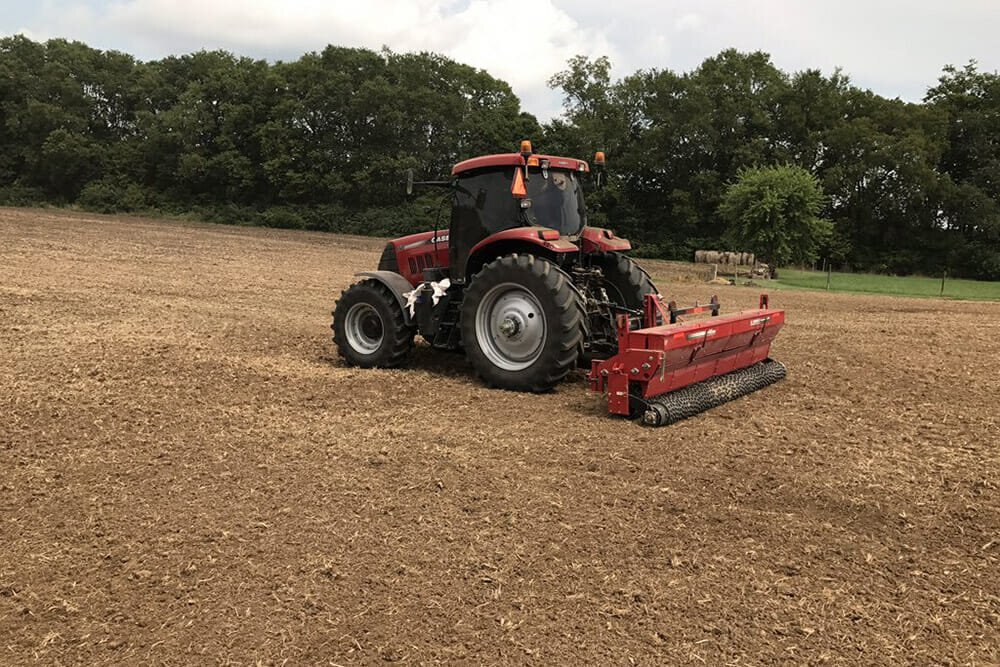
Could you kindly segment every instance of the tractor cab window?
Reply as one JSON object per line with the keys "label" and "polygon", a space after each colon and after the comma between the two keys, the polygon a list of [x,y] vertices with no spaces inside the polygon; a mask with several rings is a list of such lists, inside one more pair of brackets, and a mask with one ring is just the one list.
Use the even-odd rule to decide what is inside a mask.
{"label": "tractor cab window", "polygon": [[579,234],[586,222],[582,189],[574,171],[549,169],[548,178],[544,178],[541,171],[532,169],[530,179],[527,184],[527,192],[532,204],[529,214],[538,225],[558,230],[563,237]]}
{"label": "tractor cab window", "polygon": [[524,210],[519,200],[511,195],[515,167],[480,169],[460,174],[455,182],[453,205],[451,215],[449,249],[451,267],[463,265],[472,247],[492,234],[529,223],[558,230],[562,236],[572,236],[580,234],[586,221],[582,188],[575,172],[568,170],[549,169],[547,179],[538,168],[532,169],[525,188],[533,206]]}

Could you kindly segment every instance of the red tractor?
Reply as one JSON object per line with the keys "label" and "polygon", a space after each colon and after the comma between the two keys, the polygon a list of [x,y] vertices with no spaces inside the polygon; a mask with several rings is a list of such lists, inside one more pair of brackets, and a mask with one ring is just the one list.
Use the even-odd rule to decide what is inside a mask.
{"label": "red tractor", "polygon": [[[586,161],[532,153],[530,142],[523,142],[521,152],[472,158],[453,166],[451,180],[423,183],[449,188],[452,206],[449,230],[419,233],[390,241],[383,250],[377,271],[358,273],[360,280],[343,292],[333,313],[333,339],[346,362],[362,367],[395,367],[404,364],[418,334],[435,349],[464,350],[476,373],[491,387],[537,392],[550,390],[581,363],[591,363],[591,388],[607,393],[612,413],[642,415],[647,424],[667,423],[727,400],[779,379],[785,368],[766,358],[771,342],[784,320],[784,311],[767,309],[764,297],[760,309],[719,319],[719,304],[685,309],[663,304],[648,274],[625,254],[632,245],[609,230],[587,226],[582,180],[591,172]],[[696,312],[711,312],[711,324],[681,322]],[[605,159],[600,152],[595,156],[595,178],[599,186]],[[728,390],[712,392],[712,379],[724,375]],[[676,390],[687,387],[689,397]]]}

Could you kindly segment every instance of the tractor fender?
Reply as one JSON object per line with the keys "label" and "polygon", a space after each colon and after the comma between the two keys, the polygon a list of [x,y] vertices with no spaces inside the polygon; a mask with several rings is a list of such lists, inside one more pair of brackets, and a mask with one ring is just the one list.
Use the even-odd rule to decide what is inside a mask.
{"label": "tractor fender", "polygon": [[563,253],[579,252],[579,248],[565,237],[561,237],[555,230],[538,226],[527,226],[509,229],[494,234],[477,243],[469,252],[465,274],[467,278],[475,274],[487,263],[498,257],[516,252],[536,255],[551,259]]}
{"label": "tractor fender", "polygon": [[616,236],[613,231],[607,229],[588,226],[584,228],[581,234],[581,247],[583,252],[587,254],[597,252],[621,252],[631,250],[631,243],[626,239]]}
{"label": "tractor fender", "polygon": [[408,308],[406,306],[406,297],[403,295],[411,291],[415,288],[401,274],[390,271],[384,270],[361,272],[354,274],[357,277],[377,281],[386,286],[393,294],[403,314],[404,320],[407,325],[412,324]]}

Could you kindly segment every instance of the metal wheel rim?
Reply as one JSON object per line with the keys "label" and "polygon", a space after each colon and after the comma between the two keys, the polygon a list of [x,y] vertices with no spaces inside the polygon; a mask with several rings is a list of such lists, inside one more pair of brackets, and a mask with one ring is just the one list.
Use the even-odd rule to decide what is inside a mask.
{"label": "metal wheel rim", "polygon": [[[345,334],[349,345],[356,350],[364,354],[372,354],[378,350],[384,338],[384,324],[378,311],[369,303],[357,303],[350,308],[345,317]],[[377,330],[374,326],[377,322]]]}
{"label": "metal wheel rim", "polygon": [[491,363],[505,371],[519,371],[530,367],[541,355],[547,335],[547,327],[544,314],[539,301],[531,292],[514,283],[503,283],[490,289],[479,303],[476,313],[475,327],[477,339],[481,350]]}

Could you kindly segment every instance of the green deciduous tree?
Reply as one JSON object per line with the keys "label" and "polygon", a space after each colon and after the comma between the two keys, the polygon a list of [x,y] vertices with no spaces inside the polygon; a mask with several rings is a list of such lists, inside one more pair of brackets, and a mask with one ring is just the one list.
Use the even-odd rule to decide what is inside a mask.
{"label": "green deciduous tree", "polygon": [[728,187],[719,206],[719,215],[727,225],[727,235],[734,246],[754,253],[769,264],[773,271],[775,266],[793,263],[810,263],[816,260],[818,248],[833,235],[833,224],[818,216],[824,205],[823,192],[816,178],[801,167],[787,165],[774,167],[741,169],[737,180]]}
{"label": "green deciduous tree", "polygon": [[941,226],[949,232],[950,268],[982,278],[1000,279],[1000,139],[1000,74],[981,72],[974,61],[961,68],[946,66],[938,84],[927,92],[926,102],[941,113],[945,119],[947,136],[939,168],[947,178],[943,188]]}

